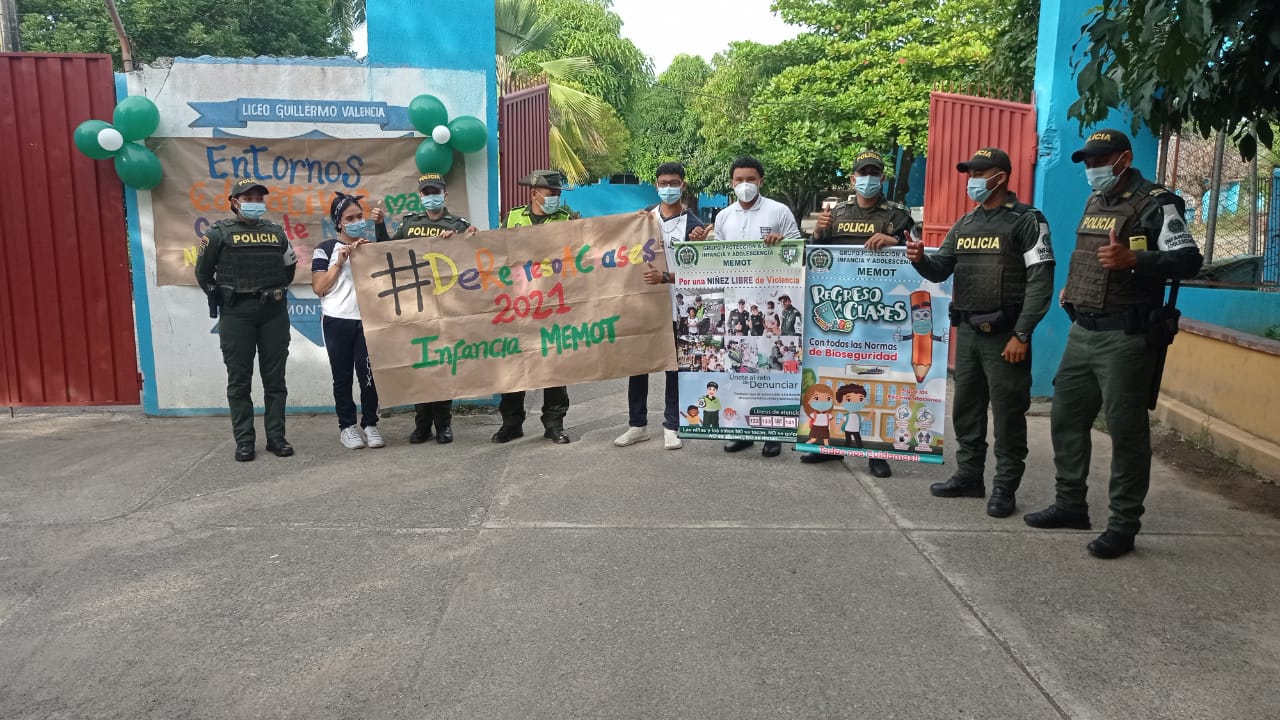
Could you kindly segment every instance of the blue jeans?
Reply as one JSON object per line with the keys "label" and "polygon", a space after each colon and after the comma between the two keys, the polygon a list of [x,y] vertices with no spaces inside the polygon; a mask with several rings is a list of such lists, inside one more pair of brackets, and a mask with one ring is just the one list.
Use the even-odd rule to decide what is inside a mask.
{"label": "blue jeans", "polygon": [[[645,374],[630,376],[628,387],[629,427],[646,427],[648,423],[647,416],[648,412],[647,401],[649,386],[649,376]],[[678,373],[674,371],[666,371],[663,422],[664,429],[674,430],[678,429],[678,416],[679,392]]]}

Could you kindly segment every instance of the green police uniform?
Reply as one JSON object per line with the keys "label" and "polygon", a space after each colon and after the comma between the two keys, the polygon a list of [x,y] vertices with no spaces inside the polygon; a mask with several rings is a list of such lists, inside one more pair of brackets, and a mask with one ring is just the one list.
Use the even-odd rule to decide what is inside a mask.
{"label": "green police uniform", "polygon": [[897,238],[900,244],[905,242],[914,221],[904,205],[890,201],[880,196],[875,204],[868,208],[861,207],[856,201],[838,203],[832,210],[831,225],[822,232],[814,235],[813,242],[822,244],[845,245],[864,245],[873,234],[881,233]]}
{"label": "green police uniform", "polygon": [[957,477],[961,482],[982,488],[987,447],[987,408],[990,403],[994,421],[996,469],[993,485],[1014,492],[1020,486],[1027,453],[1026,413],[1030,404],[1031,370],[1030,349],[1024,362],[1012,365],[1001,357],[1005,346],[1015,334],[1027,340],[1048,309],[1053,286],[1054,264],[1047,223],[1042,214],[1010,193],[1004,203],[990,211],[978,205],[951,228],[937,254],[928,256],[914,266],[929,281],[941,282],[954,273],[952,321],[957,328],[953,417],[953,427],[957,441]]}
{"label": "green police uniform", "polygon": [[[445,232],[461,233],[472,227],[469,221],[461,217],[450,214],[446,208],[440,218],[431,218],[427,212],[405,214],[394,235],[388,235],[385,223],[376,223],[375,228],[377,241],[397,240],[421,237],[439,237]],[[452,412],[452,400],[441,400],[428,403],[415,403],[415,428],[421,437],[425,438],[429,437],[433,424],[437,434],[451,428]],[[424,175],[423,178],[438,178],[438,175]],[[423,187],[431,180],[422,180]]]}
{"label": "green police uniform", "polygon": [[[1064,306],[1074,317],[1057,375],[1051,417],[1051,430],[1056,471],[1056,506],[1074,513],[1087,513],[1086,496],[1091,447],[1090,435],[1094,419],[1102,410],[1112,442],[1109,529],[1131,537],[1138,532],[1149,485],[1151,454],[1147,403],[1157,359],[1164,348],[1148,347],[1149,314],[1162,304],[1165,279],[1194,277],[1204,260],[1185,223],[1183,199],[1132,169],[1110,193],[1095,192],[1088,201],[1079,225],[1063,297]],[[1103,269],[1096,252],[1109,243],[1112,228],[1120,242],[1136,252],[1137,266],[1127,270]]]}
{"label": "green police uniform", "polygon": [[254,221],[235,218],[214,222],[202,239],[195,269],[196,278],[205,291],[217,293],[221,306],[221,316],[218,326],[221,348],[228,375],[227,394],[236,445],[255,442],[254,406],[250,395],[255,354],[258,355],[264,394],[264,427],[269,444],[284,440],[287,392],[285,375],[290,339],[290,325],[286,294],[296,272],[296,256],[282,226],[264,220]]}
{"label": "green police uniform", "polygon": [[[544,388],[543,406],[540,419],[547,432],[563,432],[563,422],[570,404],[566,385]],[[534,215],[526,204],[511,209],[501,227],[510,228],[537,225],[549,222],[560,222],[576,219],[581,216],[563,205],[554,213],[542,215]],[[499,405],[503,426],[509,428],[519,428],[523,425],[526,415],[524,404],[526,395],[525,391],[502,393]]]}

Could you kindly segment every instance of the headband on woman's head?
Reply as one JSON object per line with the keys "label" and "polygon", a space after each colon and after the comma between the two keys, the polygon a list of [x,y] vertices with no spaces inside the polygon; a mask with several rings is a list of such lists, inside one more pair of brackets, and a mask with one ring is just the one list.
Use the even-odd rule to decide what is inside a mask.
{"label": "headband on woman's head", "polygon": [[357,196],[341,193],[343,192],[335,192],[335,197],[331,203],[331,219],[335,226],[339,225],[341,217],[345,210],[353,204],[362,207],[360,200]]}

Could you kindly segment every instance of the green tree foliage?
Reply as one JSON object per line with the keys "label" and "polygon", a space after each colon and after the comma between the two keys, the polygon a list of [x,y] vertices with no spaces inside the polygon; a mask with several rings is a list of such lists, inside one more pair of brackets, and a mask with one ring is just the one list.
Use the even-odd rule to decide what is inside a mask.
{"label": "green tree foliage", "polygon": [[700,133],[704,119],[693,109],[712,72],[711,67],[700,57],[681,54],[677,56],[652,86],[642,91],[632,103],[627,124],[631,131],[631,145],[627,160],[628,168],[641,178],[652,180],[660,163],[674,161],[684,163],[687,175],[686,180],[692,187],[701,188],[709,184],[717,172],[724,171],[709,153]]}
{"label": "green tree foliage", "polygon": [[570,147],[581,161],[587,177],[592,178],[609,177],[627,170],[626,158],[631,146],[631,137],[629,129],[623,120],[611,106],[606,105],[604,115],[594,123],[593,128],[600,141],[596,143],[576,141]]}
{"label": "green tree foliage", "polygon": [[1102,0],[1100,7],[1083,27],[1075,66],[1081,98],[1071,106],[1070,114],[1088,124],[1104,119],[1111,109],[1127,107],[1133,111],[1134,130],[1141,121],[1158,131],[1194,126],[1205,137],[1216,131],[1229,132],[1246,160],[1258,152],[1253,131],[1264,146],[1274,147],[1273,125],[1280,120],[1280,25],[1274,0]]}
{"label": "green tree foliage", "polygon": [[621,36],[622,21],[612,9],[610,0],[535,0],[537,18],[554,30],[539,43],[531,43],[515,62],[517,69],[537,73],[540,63],[568,57],[589,57],[594,65],[574,80],[579,89],[603,99],[621,113],[625,113],[633,97],[653,80],[651,64],[646,56],[629,40]]}
{"label": "green tree foliage", "polygon": [[[263,55],[284,56],[333,56],[347,53],[351,39],[352,25],[339,23],[332,12],[331,0],[280,0],[268,3],[229,3],[218,0],[133,0],[117,3],[122,21],[132,41],[135,62],[149,62],[158,57],[193,57],[207,54],[234,57]],[[23,49],[32,52],[97,52],[113,54],[119,67],[119,45],[102,0],[17,0]]]}
{"label": "green tree foliage", "polygon": [[1000,25],[994,39],[991,53],[980,76],[986,82],[1017,91],[1028,97],[1033,90],[1041,0],[1009,0],[996,10]]}

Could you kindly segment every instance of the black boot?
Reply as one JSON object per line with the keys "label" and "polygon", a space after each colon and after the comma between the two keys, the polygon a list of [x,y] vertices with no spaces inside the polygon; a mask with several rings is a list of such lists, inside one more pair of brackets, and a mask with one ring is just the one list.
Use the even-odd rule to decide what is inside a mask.
{"label": "black boot", "polygon": [[945,482],[935,483],[930,486],[930,493],[937,497],[948,498],[967,497],[980,498],[985,496],[985,488],[981,478],[972,478],[956,473]]}
{"label": "black boot", "polygon": [[1091,556],[1102,559],[1114,559],[1134,551],[1134,534],[1108,528],[1097,538],[1086,545]]}
{"label": "black boot", "polygon": [[723,447],[725,452],[738,452],[754,445],[754,441],[738,440],[732,440],[726,442]]}
{"label": "black boot", "polygon": [[1091,529],[1091,523],[1087,512],[1067,510],[1055,504],[1043,510],[1025,515],[1024,522],[1029,526],[1041,529],[1055,529],[1064,528],[1086,530]]}
{"label": "black boot", "polygon": [[266,449],[278,457],[289,457],[294,455],[294,449],[288,441],[282,437],[269,439],[266,444]]}
{"label": "black boot", "polygon": [[256,454],[254,441],[245,441],[236,443],[234,455],[235,460],[241,462],[254,461]]}
{"label": "black boot", "polygon": [[774,442],[768,441],[763,443],[762,448],[762,456],[770,458],[780,456],[782,444],[779,442]]}
{"label": "black boot", "polygon": [[1010,516],[1016,509],[1016,505],[1015,492],[1002,486],[994,486],[987,504],[986,512],[989,516],[999,518],[1005,518]]}
{"label": "black boot", "polygon": [[887,478],[892,476],[892,472],[888,463],[882,459],[873,458],[869,460],[869,471],[874,477],[881,478]]}
{"label": "black boot", "polygon": [[450,426],[447,425],[437,430],[436,439],[439,444],[448,444],[453,442],[454,438],[453,432]]}
{"label": "black boot", "polygon": [[522,428],[503,425],[499,429],[491,438],[492,442],[497,443],[506,443],[524,436]]}
{"label": "black boot", "polygon": [[815,464],[842,459],[840,455],[825,454],[820,453],[807,452],[802,454],[800,462],[806,464]]}
{"label": "black boot", "polygon": [[432,432],[429,426],[425,427],[419,426],[411,433],[408,439],[411,444],[419,444],[427,442],[432,436]]}

